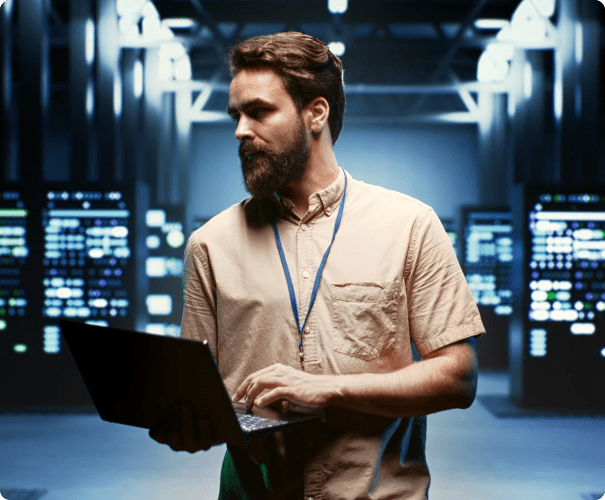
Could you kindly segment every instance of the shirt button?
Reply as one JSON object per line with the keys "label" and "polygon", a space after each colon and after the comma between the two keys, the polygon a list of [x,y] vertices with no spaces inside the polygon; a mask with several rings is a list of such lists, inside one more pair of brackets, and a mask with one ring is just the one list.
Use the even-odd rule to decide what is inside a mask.
{"label": "shirt button", "polygon": [[306,231],[307,227],[307,225],[305,224],[303,224],[300,226],[303,231]]}
{"label": "shirt button", "polygon": [[309,278],[310,274],[309,272],[305,270],[305,271],[302,272],[302,275],[304,279]]}
{"label": "shirt button", "polygon": [[305,326],[304,331],[306,333],[310,333],[310,328],[309,326]]}

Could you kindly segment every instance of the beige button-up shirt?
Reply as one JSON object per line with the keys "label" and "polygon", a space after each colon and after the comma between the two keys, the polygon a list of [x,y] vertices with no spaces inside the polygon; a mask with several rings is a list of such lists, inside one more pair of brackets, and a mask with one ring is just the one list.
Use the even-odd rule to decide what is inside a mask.
{"label": "beige button-up shirt", "polygon": [[[396,371],[412,363],[412,342],[421,356],[449,344],[484,332],[480,316],[448,237],[432,208],[408,196],[358,181],[348,175],[348,186],[342,221],[326,263],[318,293],[302,334],[305,371],[320,374],[376,373]],[[303,370],[299,350],[300,339],[271,221],[275,217],[295,290],[300,321],[305,318],[318,266],[329,244],[346,182],[342,170],[336,182],[311,196],[309,210],[301,219],[292,211],[293,204],[285,198],[262,201],[252,197],[222,212],[190,236],[185,257],[185,298],[182,337],[209,341],[228,390],[233,392],[248,374],[278,362]],[[430,478],[424,455],[426,417],[390,419],[337,409],[327,409],[327,422],[318,429],[301,431],[275,440],[275,454],[284,462],[274,476],[294,478],[300,468],[305,499],[425,499]]]}

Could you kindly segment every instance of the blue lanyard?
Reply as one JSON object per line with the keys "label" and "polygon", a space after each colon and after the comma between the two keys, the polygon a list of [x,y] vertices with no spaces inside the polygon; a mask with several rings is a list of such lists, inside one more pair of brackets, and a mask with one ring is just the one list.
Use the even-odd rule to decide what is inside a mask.
{"label": "blue lanyard", "polygon": [[345,185],[342,199],[337,216],[331,241],[323,257],[319,266],[312,291],[309,306],[304,320],[301,326],[298,313],[298,307],[292,280],[275,220],[273,220],[273,226],[277,244],[289,291],[292,308],[301,340],[299,344],[299,355],[302,361],[303,353],[302,349],[303,347],[302,334],[316,297],[325,265],[330,251],[341,222],[345,202],[347,187],[347,177],[343,170],[345,177]]}

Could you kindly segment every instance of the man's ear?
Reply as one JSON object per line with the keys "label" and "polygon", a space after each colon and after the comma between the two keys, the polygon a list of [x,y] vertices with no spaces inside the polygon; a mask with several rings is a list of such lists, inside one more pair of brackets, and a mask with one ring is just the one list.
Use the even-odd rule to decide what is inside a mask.
{"label": "man's ear", "polygon": [[306,126],[311,132],[318,133],[321,131],[328,121],[330,107],[327,101],[324,97],[317,97],[310,102],[305,108],[307,120]]}

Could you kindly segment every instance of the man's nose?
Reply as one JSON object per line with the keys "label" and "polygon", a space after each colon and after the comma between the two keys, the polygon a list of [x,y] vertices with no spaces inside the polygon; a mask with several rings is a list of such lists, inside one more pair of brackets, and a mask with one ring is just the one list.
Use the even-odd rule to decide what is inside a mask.
{"label": "man's nose", "polygon": [[253,139],[253,133],[250,126],[250,121],[246,117],[242,115],[239,120],[236,128],[235,135],[236,139],[241,142],[245,139]]}

